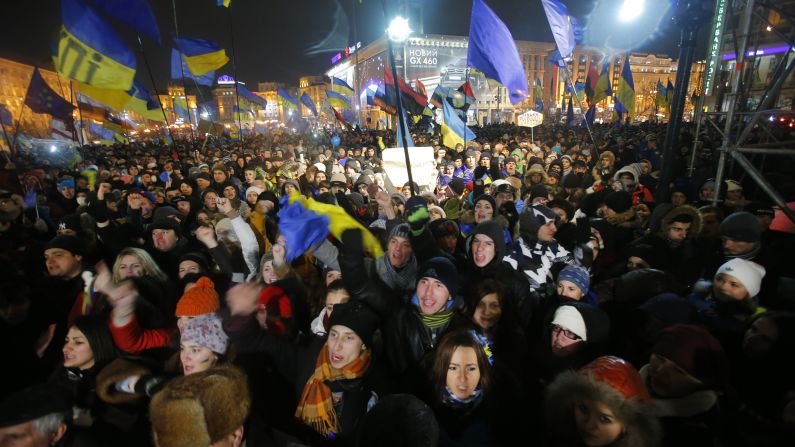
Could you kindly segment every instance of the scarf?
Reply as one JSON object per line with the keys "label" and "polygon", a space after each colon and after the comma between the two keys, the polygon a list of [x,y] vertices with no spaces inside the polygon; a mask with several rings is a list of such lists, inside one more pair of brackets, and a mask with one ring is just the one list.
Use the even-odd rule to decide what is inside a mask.
{"label": "scarf", "polygon": [[[453,314],[453,310],[454,300],[448,300],[445,305],[445,307],[435,314],[430,315],[426,315],[420,312],[420,316],[424,325],[432,330],[442,328],[448,324]],[[419,299],[416,293],[414,293],[411,299],[412,304],[418,309],[420,309]]]}
{"label": "scarf", "polygon": [[450,391],[448,387],[445,387],[443,399],[443,403],[448,406],[454,408],[476,407],[482,401],[482,389],[476,389],[472,395],[464,399],[461,399],[457,397]]}
{"label": "scarf", "polygon": [[412,256],[408,263],[403,268],[398,271],[391,265],[388,259],[388,255],[385,254],[376,259],[376,270],[381,280],[392,290],[398,291],[413,290],[416,281],[417,265],[416,257]]}
{"label": "scarf", "polygon": [[308,380],[303,390],[301,398],[295,414],[301,421],[325,437],[329,438],[340,431],[339,420],[333,407],[331,388],[325,383],[340,380],[348,380],[362,377],[369,367],[371,359],[369,350],[363,351],[358,358],[342,369],[336,369],[331,366],[327,342],[322,348],[317,360],[314,373]]}

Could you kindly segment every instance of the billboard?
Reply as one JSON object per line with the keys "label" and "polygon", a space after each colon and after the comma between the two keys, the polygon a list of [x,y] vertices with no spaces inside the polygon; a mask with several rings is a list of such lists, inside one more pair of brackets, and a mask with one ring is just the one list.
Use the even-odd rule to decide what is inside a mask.
{"label": "billboard", "polygon": [[490,88],[486,78],[479,72],[470,69],[467,77],[467,49],[465,45],[447,46],[452,42],[445,40],[436,41],[428,39],[420,41],[410,41],[405,48],[405,59],[406,79],[413,84],[417,79],[425,85],[428,95],[432,94],[437,85],[456,89],[468,80],[478,101],[491,101],[496,93],[495,89]]}

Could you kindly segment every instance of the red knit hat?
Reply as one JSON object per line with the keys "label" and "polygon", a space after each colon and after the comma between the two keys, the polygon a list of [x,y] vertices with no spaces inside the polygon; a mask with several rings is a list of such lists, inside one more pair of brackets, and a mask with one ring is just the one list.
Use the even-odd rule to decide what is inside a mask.
{"label": "red knit hat", "polygon": [[214,282],[207,277],[201,277],[192,288],[185,292],[176,305],[175,316],[179,317],[186,316],[194,316],[216,312],[219,308],[219,296],[214,287]]}
{"label": "red knit hat", "polygon": [[613,356],[602,356],[591,362],[579,370],[579,373],[590,377],[597,381],[607,385],[618,392],[626,399],[636,399],[644,403],[650,403],[650,396],[642,378],[639,373],[631,364],[620,358]]}
{"label": "red knit hat", "polygon": [[274,285],[269,285],[263,289],[259,297],[259,303],[261,309],[265,309],[272,301],[277,300],[287,293],[281,288]]}

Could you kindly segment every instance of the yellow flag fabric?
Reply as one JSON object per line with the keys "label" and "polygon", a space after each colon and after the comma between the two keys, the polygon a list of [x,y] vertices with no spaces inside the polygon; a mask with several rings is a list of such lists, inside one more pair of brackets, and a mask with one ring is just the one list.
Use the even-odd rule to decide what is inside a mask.
{"label": "yellow flag fabric", "polygon": [[66,29],[62,27],[59,43],[59,47],[56,67],[58,72],[71,79],[101,88],[120,90],[129,90],[134,80],[135,69],[120,63],[111,58],[106,56],[79,40]]}
{"label": "yellow flag fabric", "polygon": [[78,83],[78,89],[80,93],[86,95],[94,100],[103,104],[118,112],[122,112],[132,97],[128,91],[99,88],[94,86],[79,82]]}
{"label": "yellow flag fabric", "polygon": [[147,102],[139,98],[133,97],[127,105],[126,109],[131,111],[149,120],[163,122],[164,118],[161,108],[149,109],[147,105]]}
{"label": "yellow flag fabric", "polygon": [[229,58],[226,54],[224,49],[219,50],[214,52],[191,56],[184,55],[184,59],[187,65],[189,70],[193,75],[200,76],[224,66],[229,60]]}
{"label": "yellow flag fabric", "polygon": [[364,249],[374,257],[379,257],[384,253],[380,243],[374,235],[360,223],[344,211],[342,207],[318,202],[311,198],[308,199],[296,192],[293,192],[288,200],[290,204],[297,202],[301,203],[306,209],[328,216],[329,220],[329,230],[334,237],[341,241],[342,234],[345,230],[357,228],[361,230]]}

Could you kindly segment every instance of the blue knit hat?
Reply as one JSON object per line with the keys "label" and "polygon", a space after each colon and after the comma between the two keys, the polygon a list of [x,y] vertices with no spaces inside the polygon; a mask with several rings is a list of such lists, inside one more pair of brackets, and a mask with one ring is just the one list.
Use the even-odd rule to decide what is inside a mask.
{"label": "blue knit hat", "polygon": [[558,281],[565,280],[575,284],[583,293],[587,293],[589,289],[589,275],[588,271],[581,267],[573,266],[566,266],[559,274]]}

